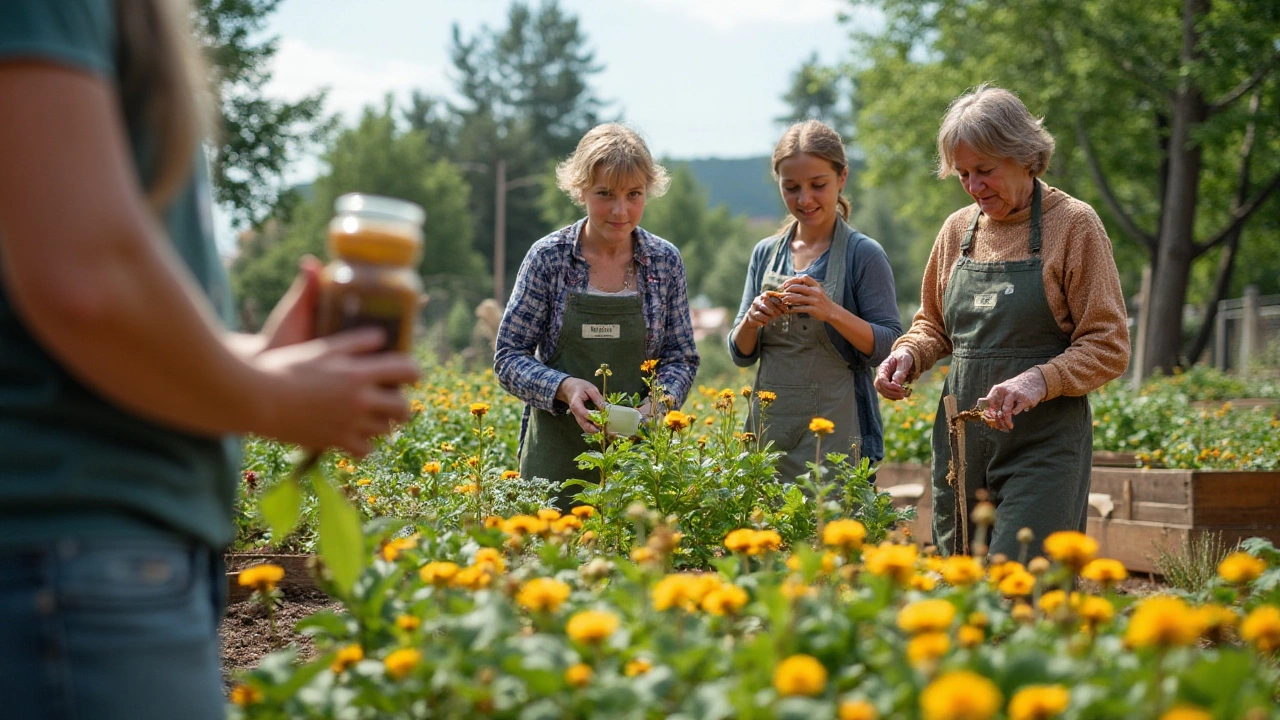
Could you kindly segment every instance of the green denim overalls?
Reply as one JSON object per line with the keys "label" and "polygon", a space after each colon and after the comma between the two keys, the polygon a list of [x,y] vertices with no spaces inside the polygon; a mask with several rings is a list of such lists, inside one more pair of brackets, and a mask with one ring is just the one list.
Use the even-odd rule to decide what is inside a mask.
{"label": "green denim overalls", "polygon": [[[1021,548],[1015,536],[1021,527],[1030,527],[1036,536],[1029,550],[1034,557],[1046,535],[1057,530],[1085,530],[1090,474],[1092,439],[1091,411],[1087,398],[1060,396],[1016,416],[1012,432],[1004,433],[975,422],[966,426],[964,502],[972,512],[977,489],[986,488],[998,514],[993,534],[988,539],[989,551],[1017,559]],[[1019,261],[979,263],[968,256],[982,211],[977,212],[961,245],[961,253],[944,294],[944,322],[953,346],[953,359],[943,393],[955,395],[959,410],[969,409],[995,385],[1060,355],[1072,342],[1056,321],[1046,299],[1041,262],[1041,183],[1035,181],[1030,222],[1030,259]],[[967,553],[970,549],[957,547],[955,493],[946,480],[950,453],[946,415],[940,402],[932,436],[933,538],[942,554]]]}
{"label": "green denim overalls", "polygon": [[[588,380],[600,388],[604,379],[595,374],[602,364],[608,364],[612,374],[607,380],[608,392],[647,393],[640,367],[645,360],[647,329],[644,321],[641,295],[618,296],[571,293],[568,299],[562,327],[555,350],[545,365],[574,377]],[[593,480],[589,472],[579,470],[575,457],[589,449],[582,430],[571,413],[555,414],[534,407],[531,414],[520,462],[521,476],[527,478],[538,477],[560,482],[573,478]],[[567,509],[576,490],[572,488],[556,494],[556,506]]]}
{"label": "green denim overalls", "polygon": [[[805,463],[815,461],[816,439],[808,427],[813,418],[822,417],[835,423],[834,432],[822,439],[822,451],[848,454],[855,462],[859,456],[861,437],[857,411],[854,372],[832,343],[823,322],[804,314],[795,314],[774,320],[759,331],[760,357],[755,389],[776,392],[777,399],[765,409],[763,441],[772,441],[776,450],[785,452],[776,465],[781,480],[789,482],[807,471]],[[848,237],[838,231],[832,241],[825,280],[821,283],[826,294],[837,302],[842,298],[846,281]],[[787,276],[781,272],[790,249],[791,233],[786,233],[777,241],[761,289],[775,289]],[[759,406],[758,397],[753,397],[751,411],[746,424],[746,431],[755,432],[758,426]]]}

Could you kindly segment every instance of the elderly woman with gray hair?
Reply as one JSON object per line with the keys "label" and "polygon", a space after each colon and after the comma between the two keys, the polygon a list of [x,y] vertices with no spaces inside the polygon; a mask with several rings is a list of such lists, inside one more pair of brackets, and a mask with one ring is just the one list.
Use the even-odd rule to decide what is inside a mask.
{"label": "elderly woman with gray hair", "polygon": [[948,354],[952,359],[943,394],[955,396],[959,410],[983,404],[988,425],[970,426],[965,435],[963,505],[946,479],[951,456],[945,412],[940,405],[933,433],[933,539],[944,554],[968,552],[957,529],[957,515],[966,518],[982,488],[998,511],[989,543],[990,552],[1019,556],[1018,531],[1026,526],[1034,532],[1033,554],[1052,531],[1085,530],[1092,447],[1092,425],[1087,393],[1122,374],[1129,360],[1127,318],[1112,246],[1098,215],[1090,206],[1041,181],[1055,148],[1052,136],[1013,93],[984,84],[951,102],[938,135],[939,178],[955,175],[975,202],[948,217],[934,244],[922,281],[921,309],[876,373],[875,388],[888,400],[905,398],[908,383]]}

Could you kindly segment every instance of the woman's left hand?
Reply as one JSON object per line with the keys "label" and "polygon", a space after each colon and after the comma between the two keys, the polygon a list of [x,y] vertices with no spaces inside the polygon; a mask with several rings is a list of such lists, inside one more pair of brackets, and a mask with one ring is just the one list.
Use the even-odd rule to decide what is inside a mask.
{"label": "woman's left hand", "polygon": [[1013,416],[1033,408],[1043,400],[1047,393],[1047,386],[1040,368],[1034,367],[1010,379],[993,386],[984,398],[979,399],[978,403],[987,402],[985,414],[999,428],[1005,430],[1013,430]]}
{"label": "woman's left hand", "polygon": [[803,313],[823,322],[831,322],[839,306],[827,295],[820,282],[807,275],[801,275],[790,278],[783,283],[780,289],[784,294],[783,301],[791,313]]}

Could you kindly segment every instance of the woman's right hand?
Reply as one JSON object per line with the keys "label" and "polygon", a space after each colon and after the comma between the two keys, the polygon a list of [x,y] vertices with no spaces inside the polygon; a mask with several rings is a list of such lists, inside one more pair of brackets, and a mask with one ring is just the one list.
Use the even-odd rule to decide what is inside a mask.
{"label": "woman's right hand", "polygon": [[409,415],[408,406],[399,386],[417,381],[420,372],[410,356],[403,353],[378,352],[386,341],[384,332],[376,328],[358,328],[325,337],[266,350],[249,361],[263,376],[260,391],[262,397],[261,434],[312,449],[335,447],[358,457],[367,454],[373,449],[371,438],[388,433],[394,423],[405,421]]}
{"label": "woman's right hand", "polygon": [[769,295],[766,291],[758,295],[753,301],[744,317],[744,321],[754,328],[761,328],[786,313],[786,309],[779,295]]}
{"label": "woman's right hand", "polygon": [[885,398],[891,400],[899,400],[907,396],[908,392],[904,385],[910,375],[914,361],[910,352],[903,347],[895,350],[882,362],[877,371],[874,383],[876,390]]}
{"label": "woman's right hand", "polygon": [[560,383],[556,393],[556,399],[566,404],[579,425],[585,433],[599,433],[599,427],[590,418],[591,409],[586,407],[586,402],[590,401],[596,409],[603,409],[606,404],[606,400],[598,389],[592,382],[574,377],[567,377]]}

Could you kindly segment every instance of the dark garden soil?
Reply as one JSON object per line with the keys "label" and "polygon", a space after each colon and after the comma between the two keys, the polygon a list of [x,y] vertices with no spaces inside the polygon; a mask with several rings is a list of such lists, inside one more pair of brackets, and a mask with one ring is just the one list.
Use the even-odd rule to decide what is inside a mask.
{"label": "dark garden soil", "polygon": [[319,590],[291,592],[285,595],[275,614],[277,637],[272,639],[266,610],[259,604],[252,601],[239,602],[229,606],[220,629],[224,685],[233,685],[236,672],[255,668],[263,656],[274,650],[294,645],[299,651],[299,659],[306,660],[315,657],[316,653],[311,638],[297,634],[293,630],[297,622],[321,610],[339,610],[342,606]]}

